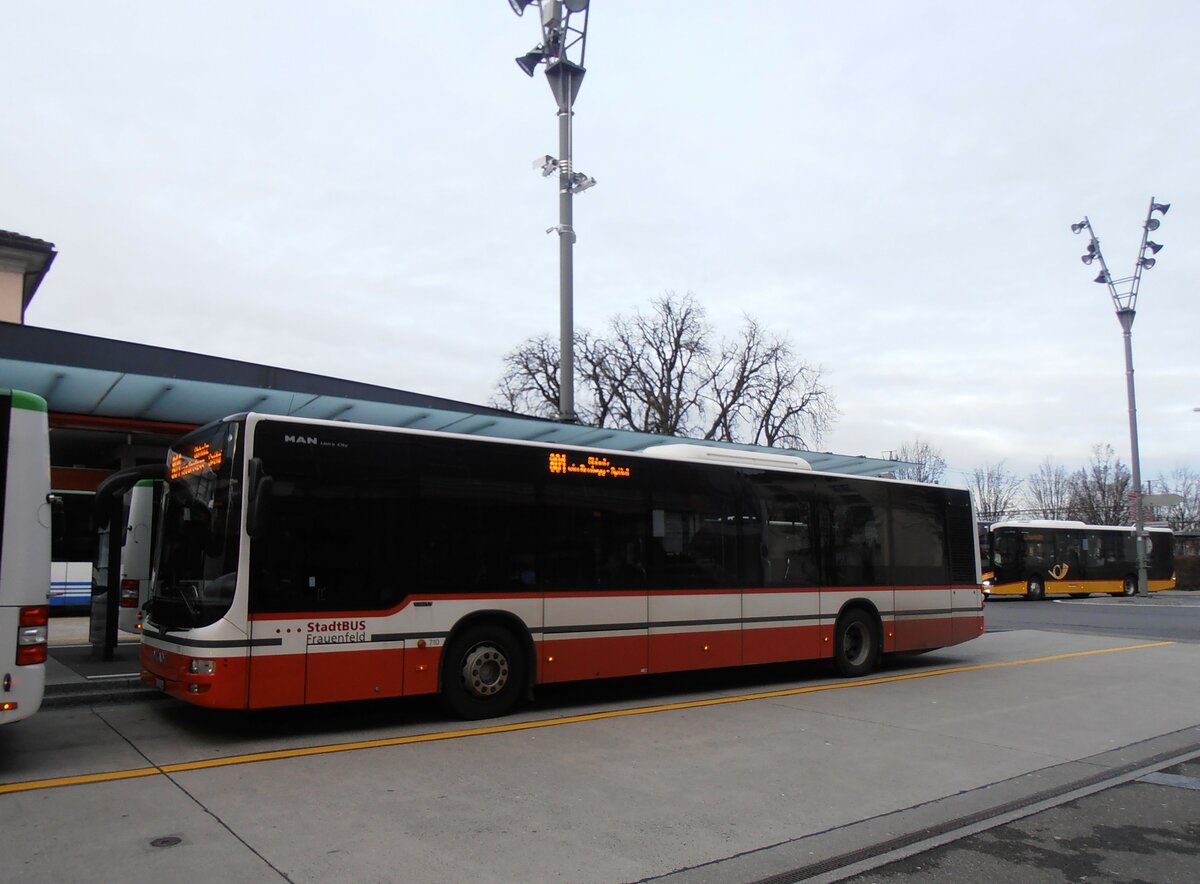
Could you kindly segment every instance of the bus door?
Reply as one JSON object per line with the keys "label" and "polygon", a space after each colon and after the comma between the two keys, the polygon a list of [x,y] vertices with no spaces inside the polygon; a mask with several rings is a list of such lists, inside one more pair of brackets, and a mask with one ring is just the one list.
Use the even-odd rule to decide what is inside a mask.
{"label": "bus door", "polygon": [[538,678],[542,683],[643,674],[649,670],[649,604],[647,592],[647,519],[641,490],[637,485],[618,482],[598,487],[568,476],[560,483],[556,480],[544,489],[544,538],[535,585],[543,590],[543,637],[539,647]]}

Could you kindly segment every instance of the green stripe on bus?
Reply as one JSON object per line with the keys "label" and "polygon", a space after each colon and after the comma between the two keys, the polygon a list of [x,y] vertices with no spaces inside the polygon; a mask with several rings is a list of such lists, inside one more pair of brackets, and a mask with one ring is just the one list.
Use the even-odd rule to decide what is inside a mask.
{"label": "green stripe on bus", "polygon": [[7,394],[11,396],[12,407],[27,410],[41,412],[48,412],[48,408],[46,400],[37,395],[14,389],[0,389],[0,395]]}

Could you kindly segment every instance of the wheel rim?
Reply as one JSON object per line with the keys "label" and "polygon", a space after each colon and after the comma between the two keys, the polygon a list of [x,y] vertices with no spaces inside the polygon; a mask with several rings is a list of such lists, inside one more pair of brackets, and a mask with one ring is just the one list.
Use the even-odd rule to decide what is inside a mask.
{"label": "wheel rim", "polygon": [[489,643],[473,647],[464,659],[462,670],[463,683],[468,693],[477,698],[485,698],[493,696],[503,690],[509,679],[510,668],[508,660],[502,650]]}
{"label": "wheel rim", "polygon": [[852,666],[859,666],[865,661],[869,652],[870,640],[867,625],[857,622],[849,625],[845,632],[842,645],[843,658]]}
{"label": "wheel rim", "polygon": [[1136,585],[1132,579],[1126,578],[1124,582],[1123,593],[1127,596],[1133,596],[1136,591]]}

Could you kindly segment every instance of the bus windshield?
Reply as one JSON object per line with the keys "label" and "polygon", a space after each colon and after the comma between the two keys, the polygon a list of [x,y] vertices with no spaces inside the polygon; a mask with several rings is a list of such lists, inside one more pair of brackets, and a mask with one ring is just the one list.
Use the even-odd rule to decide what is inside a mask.
{"label": "bus windshield", "polygon": [[233,599],[240,528],[240,477],[235,475],[239,423],[223,423],[201,428],[178,442],[168,453],[168,483],[162,501],[156,574],[148,607],[152,621],[159,628],[187,628],[213,624],[225,614]]}

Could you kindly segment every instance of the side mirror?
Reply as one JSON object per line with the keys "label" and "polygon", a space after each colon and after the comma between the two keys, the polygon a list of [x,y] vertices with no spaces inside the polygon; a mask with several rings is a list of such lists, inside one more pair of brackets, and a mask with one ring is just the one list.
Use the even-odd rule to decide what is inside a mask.
{"label": "side mirror", "polygon": [[273,495],[273,478],[264,474],[261,458],[252,458],[249,463],[248,474],[248,504],[246,522],[246,532],[251,538],[259,536],[269,521],[270,506]]}

